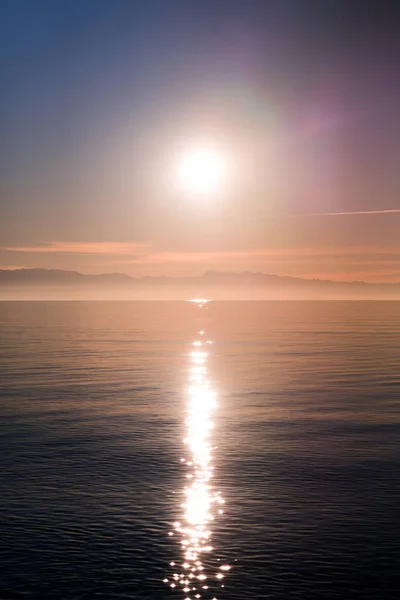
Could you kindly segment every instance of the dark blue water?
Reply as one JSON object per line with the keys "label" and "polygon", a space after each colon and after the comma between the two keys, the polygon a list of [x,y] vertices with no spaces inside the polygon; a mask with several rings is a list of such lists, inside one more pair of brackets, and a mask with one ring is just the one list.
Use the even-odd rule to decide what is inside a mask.
{"label": "dark blue water", "polygon": [[[194,598],[226,600],[253,599],[399,599],[400,590],[400,303],[310,302],[209,303],[202,308],[189,303],[102,302],[84,303],[0,303],[0,478],[0,599],[175,599]],[[202,570],[193,571],[188,593],[182,590],[181,575],[199,567],[193,558],[185,572],[183,541],[192,535],[191,546],[197,544],[195,534],[179,533],[175,522],[185,522],[185,511],[195,510],[191,526],[200,528],[208,499],[211,503],[206,521],[210,549],[200,555]],[[208,406],[206,392],[197,400],[195,417],[190,422],[189,391],[197,366],[206,369],[207,383],[216,399],[216,407]],[[208,435],[210,453],[204,464],[213,471],[210,480],[188,463],[192,456],[200,460],[205,447],[191,443],[212,422]],[[195,496],[184,509],[185,487],[199,491],[199,485],[207,486],[206,496]],[[194,354],[193,340],[210,340],[203,358]],[[222,572],[221,565],[232,567]]]}

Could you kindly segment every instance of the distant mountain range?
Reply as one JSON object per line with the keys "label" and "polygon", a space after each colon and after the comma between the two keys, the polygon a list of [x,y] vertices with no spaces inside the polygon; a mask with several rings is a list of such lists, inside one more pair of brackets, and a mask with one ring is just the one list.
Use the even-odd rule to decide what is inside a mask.
{"label": "distant mountain range", "polygon": [[379,284],[360,282],[337,282],[328,280],[308,279],[270,274],[246,272],[235,273],[210,271],[199,277],[151,277],[135,278],[122,273],[84,274],[76,271],[37,269],[19,269],[17,270],[0,270],[0,299],[185,299],[195,296],[224,299],[400,299],[400,283],[386,284]]}

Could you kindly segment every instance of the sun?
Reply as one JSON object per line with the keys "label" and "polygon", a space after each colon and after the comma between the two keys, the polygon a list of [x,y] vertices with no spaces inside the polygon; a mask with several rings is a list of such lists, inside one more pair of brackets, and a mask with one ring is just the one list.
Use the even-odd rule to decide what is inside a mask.
{"label": "sun", "polygon": [[178,176],[180,187],[185,191],[194,194],[205,195],[217,192],[220,189],[225,171],[225,161],[223,155],[215,149],[210,147],[200,147],[190,151],[181,158],[178,164]]}

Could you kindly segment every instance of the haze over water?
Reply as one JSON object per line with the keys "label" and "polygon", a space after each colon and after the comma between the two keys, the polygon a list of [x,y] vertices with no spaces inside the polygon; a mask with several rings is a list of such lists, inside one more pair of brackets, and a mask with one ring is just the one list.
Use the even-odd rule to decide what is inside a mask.
{"label": "haze over water", "polygon": [[0,598],[75,599],[226,599],[395,599],[399,598],[400,462],[400,303],[390,302],[212,302],[202,305],[184,302],[0,302],[0,404],[2,420],[0,452],[2,490],[0,516],[2,558]]}

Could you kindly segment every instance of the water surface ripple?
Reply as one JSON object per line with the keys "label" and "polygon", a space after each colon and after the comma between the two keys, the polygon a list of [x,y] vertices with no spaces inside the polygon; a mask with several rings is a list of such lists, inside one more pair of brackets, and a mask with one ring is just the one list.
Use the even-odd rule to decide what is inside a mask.
{"label": "water surface ripple", "polygon": [[[1,549],[0,598],[143,600],[195,598],[241,599],[398,599],[400,595],[400,302],[255,302],[209,303],[205,329],[213,343],[208,347],[198,325],[198,306],[189,303],[103,302],[1,302],[0,307],[0,472],[1,482],[0,523]],[[185,572],[191,572],[199,589],[184,591],[185,585],[169,586]],[[220,566],[232,567],[228,574]]]}

